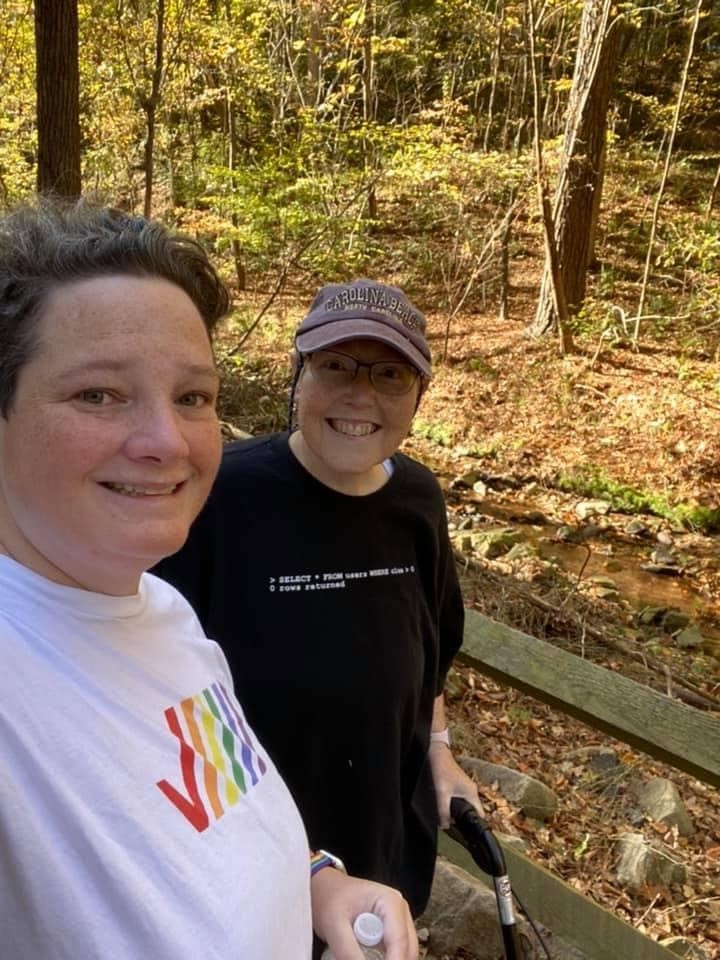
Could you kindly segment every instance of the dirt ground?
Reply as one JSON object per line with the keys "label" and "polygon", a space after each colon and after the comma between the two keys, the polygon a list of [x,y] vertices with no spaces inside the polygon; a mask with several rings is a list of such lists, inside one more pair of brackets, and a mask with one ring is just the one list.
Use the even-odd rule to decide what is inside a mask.
{"label": "dirt ground", "polygon": [[[640,349],[594,337],[578,338],[576,353],[562,358],[554,340],[535,341],[525,334],[531,296],[518,293],[509,320],[500,320],[491,311],[457,316],[449,331],[447,359],[436,364],[434,381],[418,412],[415,433],[406,443],[407,451],[433,467],[447,493],[451,517],[483,508],[479,496],[457,486],[457,478],[476,470],[505,498],[522,500],[530,489],[556,525],[573,520],[573,506],[581,497],[558,492],[558,480],[581,467],[597,469],[618,484],[653,493],[667,502],[718,509],[720,500],[720,368],[712,353],[665,337],[641,342]],[[524,838],[530,854],[580,890],[657,940],[683,934],[703,948],[708,959],[720,958],[720,799],[711,788],[652,761],[516,692],[503,689],[467,668],[454,670],[449,713],[459,751],[531,773],[559,793],[561,810],[549,824],[530,823],[492,787],[480,787],[487,815],[492,827]],[[624,890],[614,876],[615,837],[629,828],[626,800],[631,780],[664,776],[674,780],[697,828],[693,836],[684,839],[661,824],[645,822],[640,829],[687,864],[688,881],[674,889]],[[242,429],[257,432],[283,426],[288,336],[308,298],[286,299],[242,348],[243,363],[228,358],[222,366],[232,374],[226,387],[224,416]],[[564,623],[515,602],[513,570],[481,561],[463,569],[467,604],[553,642],[582,624],[628,641],[629,606],[605,603],[555,583],[545,601],[566,611]],[[687,678],[689,687],[720,707],[720,661],[717,646],[692,656],[666,646],[655,653],[668,669]],[[720,626],[720,537],[696,536],[695,548],[700,558],[686,582],[709,620]],[[626,777],[609,793],[585,770],[567,763],[568,751],[584,747],[612,748],[621,760]],[[637,645],[596,647],[597,661],[641,681],[653,671],[638,671]],[[442,313],[428,313],[433,355],[443,355],[446,329]],[[681,536],[668,520],[652,528]],[[237,331],[227,330],[222,349],[237,341]],[[660,598],[670,582],[659,582]]]}

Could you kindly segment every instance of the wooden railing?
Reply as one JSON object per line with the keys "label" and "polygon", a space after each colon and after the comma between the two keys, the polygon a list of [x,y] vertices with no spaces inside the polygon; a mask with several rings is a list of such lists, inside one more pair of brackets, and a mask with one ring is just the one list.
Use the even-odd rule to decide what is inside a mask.
{"label": "wooden railing", "polygon": [[[720,720],[540,640],[468,610],[464,641],[458,660],[502,684],[514,688],[712,786],[720,787]],[[671,960],[677,956],[577,891],[556,876],[510,846],[502,844],[512,885],[530,915],[563,939],[579,948],[590,960]],[[440,852],[455,863],[487,882],[463,847],[441,833]]]}

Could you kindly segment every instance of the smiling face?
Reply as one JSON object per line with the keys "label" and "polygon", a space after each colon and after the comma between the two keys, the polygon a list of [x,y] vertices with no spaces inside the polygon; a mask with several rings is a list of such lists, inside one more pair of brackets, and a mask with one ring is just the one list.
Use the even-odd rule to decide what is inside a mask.
{"label": "smiling face", "polygon": [[[296,393],[298,429],[290,438],[291,449],[297,458],[316,479],[341,492],[356,495],[368,494],[381,486],[387,478],[382,462],[396,452],[408,433],[416,407],[420,384],[419,380],[406,395],[395,396],[379,393],[369,381],[367,368],[361,368],[355,380],[345,386],[329,387],[319,382],[309,366],[304,365]],[[331,347],[364,363],[383,361],[405,361],[404,357],[390,347],[374,340],[350,340]]]}
{"label": "smiling face", "polygon": [[6,554],[53,581],[116,595],[135,593],[141,572],[179,548],[210,490],[220,460],[221,438],[215,409],[218,381],[208,336],[198,310],[184,291],[166,280],[117,275],[76,282],[56,288],[47,299],[37,322],[38,349],[21,371],[8,419],[0,419],[0,544]]}

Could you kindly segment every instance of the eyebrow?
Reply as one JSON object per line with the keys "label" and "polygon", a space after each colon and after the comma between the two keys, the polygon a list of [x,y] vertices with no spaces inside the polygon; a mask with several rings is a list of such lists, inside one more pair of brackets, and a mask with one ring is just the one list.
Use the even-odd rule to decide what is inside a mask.
{"label": "eyebrow", "polygon": [[[128,369],[128,362],[121,360],[101,360],[79,364],[57,375],[58,382],[68,381],[84,374],[122,372]],[[193,364],[184,364],[182,370],[183,374],[193,376],[204,376],[219,381],[219,374],[215,366],[206,364]]]}

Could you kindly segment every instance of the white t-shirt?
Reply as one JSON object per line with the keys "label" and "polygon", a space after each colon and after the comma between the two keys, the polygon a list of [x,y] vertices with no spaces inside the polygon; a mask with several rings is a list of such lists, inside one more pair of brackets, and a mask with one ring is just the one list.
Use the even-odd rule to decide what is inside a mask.
{"label": "white t-shirt", "polygon": [[170,585],[146,574],[135,597],[112,597],[54,584],[5,557],[0,557],[0,957],[15,960],[308,960],[311,950],[308,847],[305,833],[290,794],[246,722],[234,695],[227,665],[218,645],[206,639],[191,608]]}

